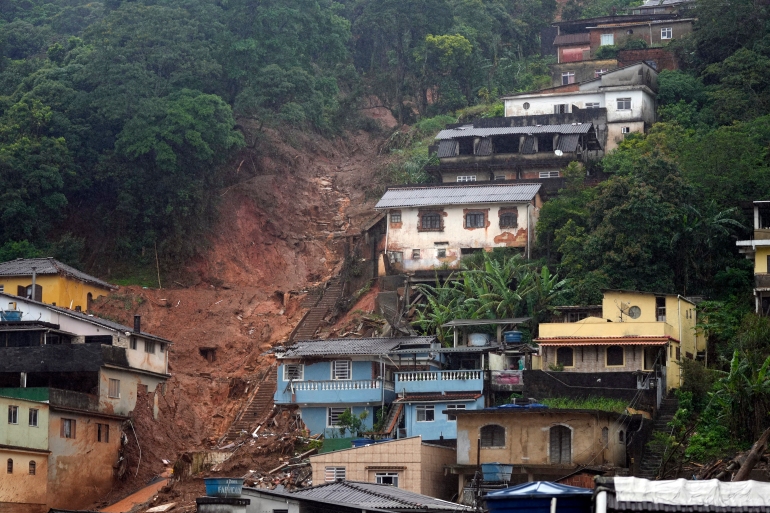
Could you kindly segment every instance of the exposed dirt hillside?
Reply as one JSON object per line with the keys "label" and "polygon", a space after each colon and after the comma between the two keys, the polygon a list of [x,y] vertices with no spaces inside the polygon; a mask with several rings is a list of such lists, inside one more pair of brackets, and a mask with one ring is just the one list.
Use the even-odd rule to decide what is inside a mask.
{"label": "exposed dirt hillside", "polygon": [[[191,264],[184,274],[188,283],[174,282],[169,288],[149,289],[126,287],[95,305],[96,313],[131,325],[134,314],[142,315],[142,329],[174,341],[169,354],[172,377],[165,395],[160,398],[161,418],[154,422],[147,406],[137,407],[136,429],[143,456],[137,472],[138,456],[135,439],[129,431],[128,476],[105,501],[113,500],[141,486],[164,469],[162,459],[174,461],[181,452],[206,448],[224,433],[248,391],[246,381],[258,379],[272,365],[271,357],[261,355],[275,343],[286,339],[303,314],[303,292],[336,274],[342,264],[345,233],[359,233],[359,227],[373,215],[374,197],[366,197],[378,168],[385,164],[376,152],[383,139],[361,132],[331,140],[300,133],[259,132],[244,122],[247,140],[258,141],[241,152],[234,164],[242,181],[221,191],[223,201],[219,226],[211,236],[209,254]],[[199,348],[216,348],[216,360],[210,363],[200,353]]]}

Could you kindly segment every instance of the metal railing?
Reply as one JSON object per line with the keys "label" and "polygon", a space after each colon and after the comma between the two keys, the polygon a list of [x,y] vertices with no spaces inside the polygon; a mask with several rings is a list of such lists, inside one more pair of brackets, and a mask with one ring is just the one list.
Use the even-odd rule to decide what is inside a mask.
{"label": "metal railing", "polygon": [[[327,391],[350,390],[365,390],[380,389],[382,381],[378,379],[370,379],[366,380],[338,380],[316,381],[306,381],[292,382],[291,386],[295,392],[306,391]],[[395,391],[395,389],[393,381],[385,381],[383,386],[385,390]]]}
{"label": "metal railing", "polygon": [[408,382],[425,381],[445,381],[468,380],[478,380],[482,379],[482,370],[451,370],[449,371],[423,371],[396,373],[396,381]]}

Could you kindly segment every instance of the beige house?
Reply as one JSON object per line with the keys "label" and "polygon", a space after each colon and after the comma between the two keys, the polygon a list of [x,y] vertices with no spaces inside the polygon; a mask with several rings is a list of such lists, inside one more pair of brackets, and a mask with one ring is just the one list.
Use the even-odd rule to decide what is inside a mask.
{"label": "beige house", "polygon": [[453,448],[423,443],[420,436],[417,436],[311,456],[310,460],[313,472],[312,479],[316,485],[341,479],[382,484],[389,484],[408,491],[449,501],[455,491],[452,481],[445,476],[445,467],[456,462],[456,453]]}

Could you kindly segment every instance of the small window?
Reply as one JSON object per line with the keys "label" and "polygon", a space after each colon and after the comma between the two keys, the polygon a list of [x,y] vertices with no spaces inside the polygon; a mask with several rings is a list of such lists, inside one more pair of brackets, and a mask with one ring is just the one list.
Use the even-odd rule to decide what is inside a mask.
{"label": "small window", "polygon": [[414,260],[419,260],[421,257],[421,250],[419,249],[413,249],[411,258]]}
{"label": "small window", "polygon": [[395,252],[391,251],[393,252],[388,252],[390,263],[402,263],[403,259],[403,252]]}
{"label": "small window", "polygon": [[4,285],[0,285],[0,293],[4,293]]}
{"label": "small window", "polygon": [[539,178],[557,178],[561,175],[559,171],[542,171],[540,172],[539,173]]}
{"label": "small window", "polygon": [[346,471],[345,467],[325,467],[325,482],[333,482],[346,479]]}
{"label": "small window", "polygon": [[164,353],[166,349],[166,344],[162,343],[159,343],[158,345],[160,354],[161,353]]}
{"label": "small window", "polygon": [[390,223],[400,223],[402,222],[401,217],[401,212],[395,212],[390,214]]}
{"label": "small window", "polygon": [[624,134],[629,134],[631,130],[630,131],[630,127],[626,126],[622,127],[621,128],[621,133]]}
{"label": "small window", "polygon": [[137,349],[137,341],[135,337],[130,337],[130,349],[135,350]]}
{"label": "small window", "polygon": [[609,442],[609,430],[607,427],[603,427],[601,432],[602,444],[605,447],[607,447]]}
{"label": "small window", "polygon": [[505,447],[505,428],[498,425],[488,425],[481,428],[480,432],[481,438],[481,447],[486,448]]}
{"label": "small window", "polygon": [[393,486],[398,487],[398,472],[376,472],[375,475],[375,479],[377,484],[385,484]]}
{"label": "small window", "polygon": [[153,341],[149,341],[145,340],[144,344],[145,352],[148,353],[154,354],[155,352],[155,344]]}
{"label": "small window", "polygon": [[421,215],[421,228],[424,230],[441,230],[441,217],[439,213],[434,212],[430,212]]}
{"label": "small window", "polygon": [[562,365],[565,367],[574,367],[574,352],[572,347],[557,347],[557,365]]}
{"label": "small window", "polygon": [[8,406],[8,423],[11,424],[18,424],[18,406]]}
{"label": "small window", "polygon": [[585,104],[585,108],[588,109],[596,109],[600,108],[600,103],[598,102],[588,102]]}
{"label": "small window", "polygon": [[502,181],[506,180],[506,175],[502,174],[497,174],[495,175],[494,176],[494,181]]}
{"label": "small window", "polygon": [[437,250],[437,258],[446,258],[446,248],[440,248],[438,249]]}
{"label": "small window", "polygon": [[672,39],[673,35],[672,27],[667,27],[665,28],[661,28],[661,40],[665,40]]}
{"label": "small window", "polygon": [[606,352],[606,366],[624,366],[624,348],[621,346],[608,346]]}
{"label": "small window", "polygon": [[665,297],[656,297],[656,317],[658,322],[666,322],[666,302]]}
{"label": "small window", "polygon": [[609,71],[608,69],[595,69],[595,78],[598,78]]}
{"label": "small window", "polygon": [[478,181],[476,175],[464,175],[462,176],[457,176],[456,182],[474,182]]}
{"label": "small window", "polygon": [[624,431],[620,430],[618,433],[618,442],[621,443],[625,443],[625,436]]}
{"label": "small window", "polygon": [[120,380],[114,379],[109,379],[108,397],[113,398],[120,398]]}
{"label": "small window", "polygon": [[500,216],[500,228],[516,228],[518,224],[517,215],[516,213],[505,213]]}
{"label": "small window", "polygon": [[351,380],[351,361],[347,360],[336,360],[332,362],[332,379],[337,380]]}
{"label": "small window", "polygon": [[39,411],[38,409],[34,409],[30,408],[28,418],[30,427],[38,427],[38,417]]}
{"label": "small window", "polygon": [[109,443],[109,425],[105,424],[97,423],[97,441],[103,443]]}
{"label": "small window", "polygon": [[304,364],[285,364],[283,367],[283,381],[304,381]]}
{"label": "small window", "polygon": [[36,475],[36,462],[34,461],[30,461],[29,464],[29,475]]}
{"label": "small window", "polygon": [[72,419],[65,419],[64,417],[61,421],[61,430],[60,434],[62,438],[76,439],[76,420]]}
{"label": "small window", "polygon": [[603,46],[614,45],[614,34],[602,34],[600,40],[600,46]]}
{"label": "small window", "polygon": [[339,426],[339,416],[343,414],[348,408],[341,408],[337,407],[335,408],[327,408],[327,427],[334,427]]}
{"label": "small window", "polygon": [[433,405],[417,405],[416,408],[416,422],[433,422],[435,419],[435,411]]}
{"label": "small window", "polygon": [[477,212],[472,212],[465,215],[465,228],[484,228],[486,223],[485,222],[485,214]]}
{"label": "small window", "polygon": [[631,108],[631,98],[618,98],[617,101],[617,109],[620,110],[630,110]]}
{"label": "small window", "polygon": [[554,113],[557,114],[562,114],[569,113],[569,105],[567,104],[558,104],[554,105]]}
{"label": "small window", "polygon": [[528,110],[530,107],[530,103],[528,102],[524,102],[522,106],[524,110]]}
{"label": "small window", "polygon": [[7,472],[8,474],[12,474],[13,472],[13,461],[10,457],[7,461]]}
{"label": "small window", "polygon": [[[454,410],[465,410],[467,405],[463,404],[450,404],[445,408],[449,411]],[[456,421],[457,419],[456,415],[450,414],[452,413],[447,413],[447,420],[450,421]]]}
{"label": "small window", "polygon": [[570,71],[571,72],[563,72],[562,75],[562,85],[566,85],[575,83],[575,73]]}

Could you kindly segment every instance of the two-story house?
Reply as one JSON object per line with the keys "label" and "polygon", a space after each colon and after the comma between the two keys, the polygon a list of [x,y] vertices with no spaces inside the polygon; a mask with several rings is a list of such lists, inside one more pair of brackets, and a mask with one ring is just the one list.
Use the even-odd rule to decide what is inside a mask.
{"label": "two-story house", "polygon": [[521,247],[529,256],[541,202],[539,194],[540,184],[516,183],[463,184],[454,185],[445,184],[436,186],[424,185],[390,187],[376,205],[375,209],[387,213],[388,218],[385,249],[392,269],[398,272],[410,272],[456,267],[463,256],[497,247]]}
{"label": "two-story house", "polygon": [[91,302],[100,296],[107,295],[117,287],[85,273],[52,258],[36,258],[20,259],[0,263],[0,293],[12,294],[50,304],[79,311],[90,309]]}
{"label": "two-story house", "polygon": [[736,242],[740,252],[754,262],[755,286],[754,284],[755,309],[756,313],[765,316],[770,315],[770,201],[754,201],[753,206],[753,223],[754,227],[752,238],[748,240],[741,240]]}

